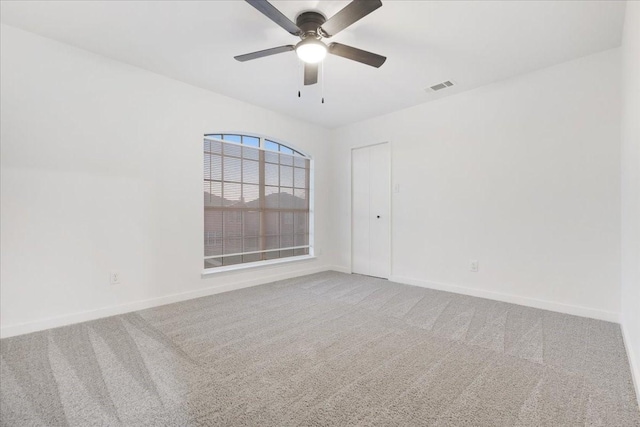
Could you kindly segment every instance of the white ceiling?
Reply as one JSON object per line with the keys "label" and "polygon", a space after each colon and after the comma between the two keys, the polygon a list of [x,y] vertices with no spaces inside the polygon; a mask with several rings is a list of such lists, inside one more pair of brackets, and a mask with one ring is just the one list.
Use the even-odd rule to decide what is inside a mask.
{"label": "white ceiling", "polygon": [[[383,0],[384,6],[329,40],[350,45],[387,56],[387,61],[379,70],[332,55],[325,60],[324,85],[325,104],[321,104],[321,84],[303,88],[300,65],[294,51],[243,63],[234,60],[232,56],[286,44],[294,44],[297,40],[242,0],[223,1],[2,1],[0,13],[2,22],[238,99],[328,127],[335,127],[425,102],[620,45],[625,3],[617,1],[413,1]],[[273,4],[292,20],[302,11],[316,8],[329,17],[344,7],[349,1],[274,1]],[[425,92],[423,88],[451,79],[458,85],[436,94]],[[302,99],[296,96],[302,87]]]}

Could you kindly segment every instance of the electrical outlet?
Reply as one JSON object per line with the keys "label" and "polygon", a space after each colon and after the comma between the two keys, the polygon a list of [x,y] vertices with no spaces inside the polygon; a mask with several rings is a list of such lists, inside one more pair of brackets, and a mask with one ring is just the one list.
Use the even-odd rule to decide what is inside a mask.
{"label": "electrical outlet", "polygon": [[479,264],[477,260],[471,260],[470,263],[470,271],[473,272],[478,272],[479,270]]}
{"label": "electrical outlet", "polygon": [[121,282],[121,276],[119,272],[111,272],[110,275],[110,284],[114,285],[116,284],[120,284]]}

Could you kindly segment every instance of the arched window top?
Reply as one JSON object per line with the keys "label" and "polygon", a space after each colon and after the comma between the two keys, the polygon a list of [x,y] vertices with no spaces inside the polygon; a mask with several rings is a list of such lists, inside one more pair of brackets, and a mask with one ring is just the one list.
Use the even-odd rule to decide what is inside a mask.
{"label": "arched window top", "polygon": [[310,158],[307,155],[280,142],[277,142],[269,139],[251,135],[224,133],[220,133],[216,134],[205,134],[204,136],[208,138],[230,142],[263,149],[301,157]]}

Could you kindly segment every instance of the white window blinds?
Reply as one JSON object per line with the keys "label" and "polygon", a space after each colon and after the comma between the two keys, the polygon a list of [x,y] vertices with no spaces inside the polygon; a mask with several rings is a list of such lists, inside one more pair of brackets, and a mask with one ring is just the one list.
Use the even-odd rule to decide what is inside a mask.
{"label": "white window blinds", "polygon": [[[310,194],[310,160],[299,153],[283,145],[252,137],[236,135],[216,135],[216,138],[204,137],[204,268],[208,269],[223,266],[309,254]],[[269,149],[259,148],[265,146]]]}

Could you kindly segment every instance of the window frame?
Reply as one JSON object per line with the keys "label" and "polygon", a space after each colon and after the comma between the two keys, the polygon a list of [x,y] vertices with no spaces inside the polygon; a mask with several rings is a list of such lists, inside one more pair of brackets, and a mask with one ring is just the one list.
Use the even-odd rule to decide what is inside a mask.
{"label": "window frame", "polygon": [[[202,268],[202,276],[231,271],[249,269],[258,267],[282,264],[299,261],[315,259],[314,241],[315,215],[314,211],[315,177],[315,161],[312,155],[276,138],[259,134],[251,133],[244,131],[240,132],[236,131],[221,131],[206,133],[203,135],[203,139],[244,146],[245,144],[233,141],[223,139],[224,135],[244,136],[259,139],[259,147],[247,144],[250,147],[268,152],[282,152],[279,147],[278,151],[266,148],[267,142],[277,144],[293,151],[293,154],[285,153],[283,154],[297,155],[309,161],[309,210],[308,215],[309,221],[308,250],[308,254],[291,256],[287,257],[264,260],[207,268]],[[201,211],[203,216],[201,222],[204,228],[204,219],[205,205],[203,200]],[[208,258],[203,254],[202,260]]]}

